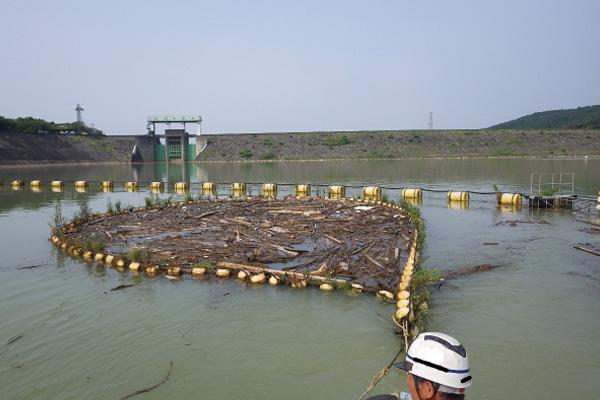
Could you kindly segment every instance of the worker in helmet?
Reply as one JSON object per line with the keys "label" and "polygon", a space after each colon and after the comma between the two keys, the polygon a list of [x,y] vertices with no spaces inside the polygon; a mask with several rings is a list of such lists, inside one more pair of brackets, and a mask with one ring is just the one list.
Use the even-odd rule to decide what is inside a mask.
{"label": "worker in helmet", "polygon": [[413,400],[459,400],[464,399],[465,388],[471,385],[472,381],[467,353],[464,347],[453,337],[442,333],[432,332],[425,332],[415,337],[406,354],[404,362],[395,366],[408,372],[407,381],[410,394]]}
{"label": "worker in helmet", "polygon": [[407,381],[410,397],[404,392],[393,395],[381,395],[372,397],[366,400],[389,400],[393,399],[432,400],[461,400],[465,398],[464,392],[465,388],[471,385],[472,379],[470,373],[468,357],[465,348],[453,337],[442,333],[434,332],[425,332],[415,337],[408,349],[404,362],[393,365],[408,372]]}

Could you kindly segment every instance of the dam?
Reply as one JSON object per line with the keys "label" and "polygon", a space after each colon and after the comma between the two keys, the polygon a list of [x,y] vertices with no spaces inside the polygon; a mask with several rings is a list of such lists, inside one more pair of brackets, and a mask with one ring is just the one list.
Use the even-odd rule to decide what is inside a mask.
{"label": "dam", "polygon": [[[191,162],[195,161],[207,144],[206,138],[201,135],[201,125],[202,119],[200,115],[168,115],[164,116],[149,116],[147,120],[147,134],[142,136],[135,136],[135,143],[129,163],[167,162]],[[193,123],[197,126],[195,134],[191,134],[186,131],[186,124]],[[156,134],[156,124],[164,125],[164,134]],[[179,128],[172,128],[170,124],[180,124]]]}

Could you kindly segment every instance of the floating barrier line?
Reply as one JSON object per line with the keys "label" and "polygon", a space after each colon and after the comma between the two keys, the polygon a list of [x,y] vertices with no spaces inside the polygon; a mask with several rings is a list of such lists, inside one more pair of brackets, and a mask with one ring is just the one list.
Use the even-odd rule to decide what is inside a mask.
{"label": "floating barrier line", "polygon": [[[150,187],[151,184],[158,181],[122,181],[99,180],[87,180],[88,184],[96,184],[100,185],[104,182],[111,182],[115,185],[126,185],[129,183],[134,182],[141,186],[142,185]],[[32,182],[41,182],[41,186],[50,185],[52,180],[43,181],[37,180],[25,181],[21,181],[17,179],[7,179],[6,182],[20,181],[26,185]],[[434,189],[420,187],[422,191],[434,193],[447,193],[451,189]],[[494,191],[485,192],[483,191],[462,190],[471,194],[484,195],[495,195],[498,193]],[[392,186],[378,186],[380,189],[400,191],[408,187]],[[347,188],[362,191],[365,185],[338,185]],[[331,184],[310,184],[310,187],[327,190]],[[279,187],[285,187],[289,186],[293,188],[299,184],[296,183],[283,182],[285,183],[274,183]],[[210,182],[216,185],[226,185],[232,188],[232,185],[240,183],[232,182]],[[186,182],[190,186],[185,190],[191,190],[193,185],[199,185],[201,187],[204,182],[197,181],[191,182]],[[176,185],[183,182],[171,182],[159,181],[163,183],[166,188]],[[263,187],[264,182],[245,182],[246,186],[254,185]],[[59,180],[66,184],[74,184],[79,180]],[[514,192],[514,194],[520,194],[524,199],[528,199],[532,196],[524,193]]]}

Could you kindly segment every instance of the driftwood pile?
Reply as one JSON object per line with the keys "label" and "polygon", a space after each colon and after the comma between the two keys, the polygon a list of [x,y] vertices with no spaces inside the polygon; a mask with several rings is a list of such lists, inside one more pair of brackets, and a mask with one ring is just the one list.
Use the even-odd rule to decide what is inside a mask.
{"label": "driftwood pile", "polygon": [[130,259],[135,252],[142,258],[141,263],[148,265],[176,265],[186,269],[201,265],[214,265],[225,262],[285,271],[293,271],[323,277],[340,278],[350,283],[358,283],[368,290],[393,290],[399,282],[403,267],[406,262],[414,233],[409,216],[400,210],[384,205],[344,199],[300,198],[275,199],[271,198],[249,198],[168,204],[140,209],[133,212],[112,214],[81,224],[73,224],[63,231],[67,240],[84,246],[86,242],[101,240],[105,252]]}

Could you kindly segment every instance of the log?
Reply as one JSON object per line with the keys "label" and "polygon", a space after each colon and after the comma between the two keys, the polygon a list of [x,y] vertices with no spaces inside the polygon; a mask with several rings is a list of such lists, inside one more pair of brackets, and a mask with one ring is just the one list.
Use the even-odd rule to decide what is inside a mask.
{"label": "log", "polygon": [[135,285],[129,284],[125,284],[127,285],[120,285],[116,287],[111,289],[111,291],[115,291],[124,289],[129,287],[133,287]]}
{"label": "log", "polygon": [[372,247],[375,243],[376,242],[371,242],[367,244],[352,252],[352,255],[354,255],[368,248]]}
{"label": "log", "polygon": [[600,224],[595,223],[590,221],[587,221],[578,219],[575,221],[579,222],[595,226],[599,226],[600,228]]}
{"label": "log", "polygon": [[572,246],[576,249],[584,251],[597,256],[600,256],[600,252],[598,252],[588,249],[584,248],[580,246]]}
{"label": "log", "polygon": [[294,251],[288,250],[278,245],[268,243],[264,243],[268,246],[293,256],[297,256],[299,253]]}
{"label": "log", "polygon": [[340,244],[344,243],[340,240],[334,237],[327,234],[324,234],[324,236],[330,239],[339,244]]}
{"label": "log", "polygon": [[472,274],[472,273],[486,271],[491,269],[496,268],[496,267],[489,264],[483,264],[478,266],[472,267],[466,267],[454,272],[448,273],[442,277],[446,279],[453,278],[463,275]]}
{"label": "log", "polygon": [[596,287],[588,283],[587,286],[599,292],[600,294],[600,289],[599,289]]}
{"label": "log", "polygon": [[[216,266],[220,268],[226,268],[236,270],[245,270],[256,274],[261,273],[267,273],[273,275],[277,277],[292,277],[296,279],[307,279],[307,277],[304,273],[289,271],[274,270],[270,269],[243,264],[222,261],[216,263]],[[346,281],[341,279],[331,278],[327,278],[318,276],[310,275],[308,278],[320,281],[330,281],[343,284],[349,283]]]}
{"label": "log", "polygon": [[[286,249],[283,247],[272,243],[262,242],[260,242],[264,245],[280,251],[284,253],[288,254],[292,256],[296,256],[300,253],[298,252]],[[259,242],[258,240],[251,238],[247,238],[246,240],[253,242]]]}
{"label": "log", "polygon": [[209,211],[211,212],[206,212],[195,217],[197,219],[201,219],[203,218],[217,213],[219,211]]}
{"label": "log", "polygon": [[93,225],[103,221],[107,219],[107,217],[102,217],[100,218],[99,218],[90,222],[88,222],[88,225]]}
{"label": "log", "polygon": [[311,275],[315,275],[319,276],[321,275],[327,270],[328,266],[327,267],[327,262],[325,262],[316,270],[311,272]]}
{"label": "log", "polygon": [[378,267],[384,270],[387,270],[384,266],[375,260],[367,254],[366,257],[368,260]]}
{"label": "log", "polygon": [[322,214],[322,212],[317,210],[301,210],[279,209],[274,209],[272,210],[267,210],[268,212],[278,214],[291,214],[307,216]]}
{"label": "log", "polygon": [[135,392],[121,398],[121,400],[124,400],[137,395],[140,394],[149,392],[153,390],[163,384],[167,381],[172,371],[173,363],[171,360],[167,373],[163,379],[157,384],[147,388],[139,390]]}

